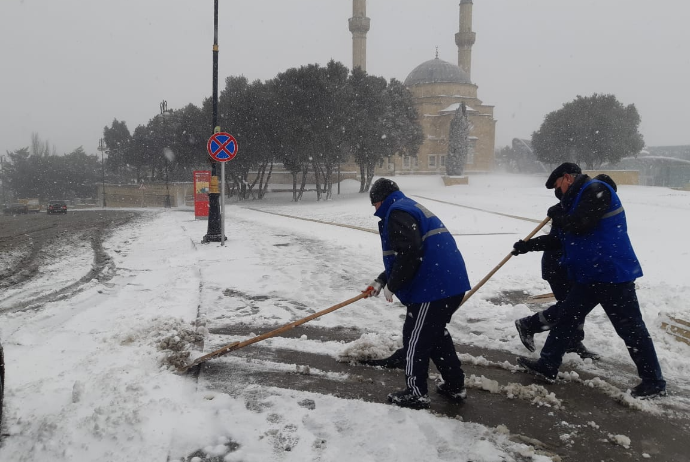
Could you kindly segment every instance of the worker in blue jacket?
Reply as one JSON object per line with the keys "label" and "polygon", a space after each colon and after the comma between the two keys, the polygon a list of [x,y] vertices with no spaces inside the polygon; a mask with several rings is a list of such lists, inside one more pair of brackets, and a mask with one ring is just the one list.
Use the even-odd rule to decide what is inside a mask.
{"label": "worker in blue jacket", "polygon": [[403,194],[392,180],[380,177],[371,187],[370,197],[376,216],[380,218],[379,231],[382,245],[384,270],[365,290],[376,296],[383,290],[386,300],[392,303],[394,295],[408,308],[403,328],[403,344],[406,355],[405,364],[406,388],[388,395],[388,402],[404,407],[417,408],[428,408],[430,402],[427,383],[430,358],[441,374],[442,380],[437,383],[437,392],[455,401],[465,400],[464,374],[451,337],[446,327],[470,286],[464,261],[453,237],[440,219],[423,206]]}
{"label": "worker in blue jacket", "polygon": [[[552,223],[551,229],[548,234],[524,241],[519,239],[514,245],[513,255],[518,255],[534,251],[543,251],[541,264],[542,268],[542,278],[547,281],[557,302],[548,308],[531,316],[515,320],[515,325],[522,343],[531,352],[535,350],[534,337],[536,333],[545,332],[558,322],[560,315],[560,307],[572,287],[572,282],[563,263],[563,250],[561,240],[562,231]],[[583,359],[599,360],[601,355],[590,350],[583,344],[584,334],[584,328],[576,330],[571,344],[565,352],[570,353],[576,353]],[[599,174],[594,179],[603,181],[617,191],[617,186],[615,182],[609,175]],[[579,167],[575,164],[567,164],[569,173],[578,175],[582,173]],[[561,190],[555,190],[560,201],[562,197]]]}
{"label": "worker in blue jacket", "polygon": [[550,382],[555,381],[565,352],[582,327],[586,316],[597,304],[601,304],[618,335],[622,338],[642,380],[631,392],[632,397],[649,398],[666,395],[666,386],[654,346],[641,314],[635,288],[635,280],[643,274],[628,235],[626,215],[616,191],[607,183],[576,172],[580,169],[575,163],[564,163],[553,171],[546,183],[547,189],[555,189],[562,196],[560,204],[549,208],[548,215],[559,230],[564,255],[562,261],[573,284],[561,306],[559,320],[551,329],[538,361],[520,356],[517,363],[528,372]]}

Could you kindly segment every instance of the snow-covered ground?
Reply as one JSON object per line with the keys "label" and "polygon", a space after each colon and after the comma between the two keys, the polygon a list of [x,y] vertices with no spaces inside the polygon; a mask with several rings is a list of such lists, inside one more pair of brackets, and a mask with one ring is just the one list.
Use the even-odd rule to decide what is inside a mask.
{"label": "snow-covered ground", "polygon": [[[179,376],[170,371],[171,350],[187,348],[198,334],[192,329],[198,313],[263,326],[268,330],[356,296],[382,269],[379,238],[375,233],[281,216],[276,213],[376,230],[377,222],[367,196],[356,192],[358,183],[344,182],[341,195],[320,203],[308,194],[301,203],[291,203],[287,194],[270,194],[265,201],[231,202],[226,211],[227,246],[198,243],[207,231],[207,222],[194,220],[192,211],[148,210],[149,217],[116,230],[104,245],[117,267],[116,277],[104,283],[94,281],[71,299],[56,301],[36,310],[0,315],[0,332],[7,364],[4,428],[8,434],[0,448],[1,461],[151,461],[180,460],[198,451],[225,461],[281,461],[524,460],[547,461],[528,446],[509,441],[506,428],[493,429],[429,413],[254,384],[233,396],[206,390],[189,376]],[[619,186],[619,192],[627,213],[630,235],[646,275],[637,281],[640,304],[671,390],[688,391],[690,381],[689,346],[676,341],[660,327],[664,313],[690,320],[686,264],[690,193],[662,188]],[[465,258],[472,283],[478,282],[508,254],[514,242],[530,233],[556,199],[543,185],[546,178],[505,175],[472,176],[469,186],[444,187],[439,177],[395,177],[402,190],[438,215],[454,235]],[[540,253],[512,257],[456,314],[450,327],[455,341],[526,354],[516,335],[512,320],[532,313],[525,305],[496,305],[488,301],[504,290],[540,294],[550,291],[540,276]],[[633,373],[610,369],[611,361],[631,366],[629,356],[600,307],[586,319],[586,345],[606,354],[608,366],[582,362],[577,356],[567,354],[564,368],[575,363],[623,392],[639,382]],[[324,327],[349,326],[367,329],[382,349],[399,334],[403,307],[380,298],[359,301],[312,322]],[[79,279],[91,269],[81,254],[45,272],[46,284]],[[305,338],[290,341],[291,348],[339,356],[354,349],[352,344],[324,344]],[[232,293],[270,297],[256,309],[238,304]],[[271,408],[270,418],[254,411],[252,404]],[[657,412],[654,402],[641,405],[644,411]],[[546,336],[536,338],[540,348]]]}

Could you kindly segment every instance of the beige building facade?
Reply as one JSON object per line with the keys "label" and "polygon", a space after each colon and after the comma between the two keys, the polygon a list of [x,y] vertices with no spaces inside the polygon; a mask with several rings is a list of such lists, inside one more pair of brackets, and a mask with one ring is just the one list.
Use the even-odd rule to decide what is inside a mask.
{"label": "beige building facade", "polygon": [[[403,83],[412,92],[424,135],[424,140],[416,158],[394,156],[376,171],[381,175],[410,174],[445,174],[445,163],[448,153],[450,124],[458,107],[465,103],[470,125],[470,147],[464,173],[482,173],[490,171],[494,168],[495,160],[494,150],[496,121],[493,117],[493,106],[484,104],[478,97],[478,86],[471,81],[471,55],[476,36],[472,29],[472,0],[460,0],[459,32],[454,36],[458,51],[458,65],[436,58],[422,63],[412,70]],[[366,33],[369,29],[370,22],[366,15],[366,0],[353,0],[353,17],[350,24],[366,18],[366,32],[364,27],[357,28],[357,32],[353,31],[353,68],[358,66],[366,69],[365,55],[359,47],[366,45]]]}
{"label": "beige building facade", "polygon": [[459,66],[440,60],[439,57],[421,64],[410,73],[404,83],[413,95],[419,118],[424,134],[424,140],[416,158],[391,158],[393,165],[388,165],[388,170],[397,174],[416,173],[445,174],[445,162],[448,153],[450,125],[458,108],[464,103],[470,125],[470,140],[469,152],[464,172],[469,173],[488,172],[494,168],[495,121],[493,117],[493,106],[485,105],[477,96],[477,85],[470,82],[469,77]]}

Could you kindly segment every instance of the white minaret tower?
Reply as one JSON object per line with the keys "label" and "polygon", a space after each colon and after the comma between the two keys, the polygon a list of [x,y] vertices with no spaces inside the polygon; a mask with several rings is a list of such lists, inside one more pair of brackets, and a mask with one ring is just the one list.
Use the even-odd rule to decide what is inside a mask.
{"label": "white minaret tower", "polygon": [[455,41],[458,48],[458,66],[467,74],[471,82],[471,57],[472,47],[475,42],[476,35],[472,30],[472,16],[473,0],[461,0],[460,4],[459,27],[459,32],[455,36]]}
{"label": "white minaret tower", "polygon": [[353,53],[353,69],[359,67],[366,72],[366,35],[370,28],[370,19],[366,15],[366,0],[353,0],[353,17],[349,19],[349,29],[352,33],[353,39],[353,45],[352,49]]}

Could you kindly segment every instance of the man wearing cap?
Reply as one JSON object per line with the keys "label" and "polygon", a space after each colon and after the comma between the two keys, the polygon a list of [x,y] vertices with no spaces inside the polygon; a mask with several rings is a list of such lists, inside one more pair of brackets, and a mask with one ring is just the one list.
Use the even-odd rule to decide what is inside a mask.
{"label": "man wearing cap", "polygon": [[[541,236],[525,241],[521,240],[516,242],[512,254],[517,255],[535,251],[543,251],[541,263],[542,273],[542,278],[547,281],[557,302],[548,308],[531,316],[516,320],[515,325],[522,343],[530,351],[535,351],[534,338],[535,333],[545,332],[558,322],[561,314],[560,308],[572,286],[572,282],[568,274],[567,268],[562,264],[563,252],[560,238],[562,233],[558,227],[552,224],[550,232],[546,235]],[[566,353],[577,353],[582,359],[599,360],[600,355],[590,350],[583,344],[584,334],[584,329],[578,329]],[[617,185],[611,177],[605,174],[600,174],[593,179],[603,181],[617,191]],[[569,169],[571,174],[581,174],[580,168],[575,164],[568,163],[565,168]],[[561,191],[556,189],[559,199],[562,197]]]}
{"label": "man wearing cap", "polygon": [[586,316],[597,304],[601,304],[617,333],[623,340],[642,380],[631,392],[633,397],[648,398],[666,395],[666,383],[663,377],[652,340],[643,321],[635,291],[635,279],[642,276],[642,269],[632,247],[628,234],[625,212],[615,190],[605,182],[580,173],[579,167],[572,163],[564,163],[553,171],[546,183],[547,189],[554,189],[561,202],[549,209],[548,215],[559,230],[563,253],[563,261],[573,285],[562,305],[559,321],[551,329],[538,361],[519,356],[517,363],[529,372],[549,382],[555,381],[564,354],[584,322]]}
{"label": "man wearing cap", "polygon": [[392,303],[394,295],[408,308],[403,328],[403,338],[405,361],[406,389],[388,394],[388,402],[404,407],[417,408],[428,408],[430,403],[427,383],[430,358],[441,374],[443,380],[437,383],[437,392],[457,402],[465,399],[464,374],[451,337],[446,327],[470,286],[463,258],[454,239],[441,220],[423,206],[405,196],[391,179],[380,178],[371,186],[370,199],[376,210],[374,215],[379,218],[379,230],[383,253],[384,271],[364,290],[375,297],[383,289],[386,300]]}

